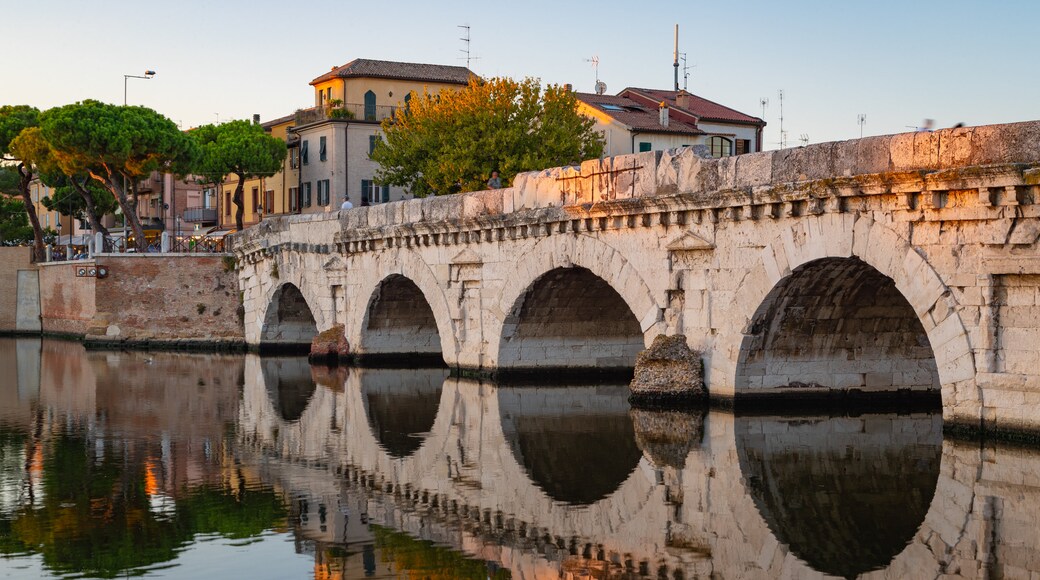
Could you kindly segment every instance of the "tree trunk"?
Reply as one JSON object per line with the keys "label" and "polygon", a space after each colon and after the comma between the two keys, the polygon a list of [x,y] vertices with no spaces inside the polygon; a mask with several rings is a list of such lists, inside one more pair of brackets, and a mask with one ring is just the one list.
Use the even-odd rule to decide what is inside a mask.
{"label": "tree trunk", "polygon": [[[101,222],[101,216],[98,215],[95,201],[91,192],[86,189],[85,184],[81,184],[74,178],[70,180],[74,188],[84,201],[86,214],[91,227],[91,232],[98,232],[102,233],[104,240],[104,246],[108,246],[109,231],[105,228]],[[107,251],[107,247],[94,249],[97,253]]]}
{"label": "tree trunk", "polygon": [[135,245],[139,253],[147,251],[147,243],[141,223],[136,213],[136,202],[132,202],[127,195],[124,184],[125,178],[120,174],[113,175],[107,171],[105,175],[96,174],[91,171],[91,177],[98,180],[113,194],[123,213],[125,222],[129,225],[135,238]]}
{"label": "tree trunk", "polygon": [[24,163],[18,164],[19,182],[19,192],[22,198],[33,231],[34,237],[33,250],[34,262],[42,262],[46,259],[46,255],[44,247],[43,232],[29,190],[32,179],[32,171],[25,167]]}
{"label": "tree trunk", "polygon": [[244,175],[241,173],[235,173],[238,177],[238,182],[233,197],[233,202],[236,207],[235,213],[236,227],[239,232],[243,230],[244,202],[243,204],[244,181]]}

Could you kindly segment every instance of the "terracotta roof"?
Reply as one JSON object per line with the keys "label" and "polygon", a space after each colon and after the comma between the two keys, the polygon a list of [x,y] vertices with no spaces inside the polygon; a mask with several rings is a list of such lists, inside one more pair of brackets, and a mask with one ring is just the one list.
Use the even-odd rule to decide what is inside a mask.
{"label": "terracotta roof", "polygon": [[695,115],[702,121],[710,121],[745,124],[760,125],[764,126],[766,124],[762,119],[745,114],[725,106],[696,95],[683,91],[637,88],[627,88],[619,94],[633,93],[640,94],[655,102],[665,101],[672,107],[678,107],[677,99],[681,92],[685,94],[687,103],[685,107],[680,107]]}
{"label": "terracotta roof", "polygon": [[400,62],[365,59],[355,59],[324,74],[314,79],[310,84],[313,85],[337,78],[385,78],[466,85],[470,78],[476,75],[466,67],[458,66]]}
{"label": "terracotta roof", "polygon": [[261,126],[269,130],[275,126],[294,120],[295,116],[295,113],[267,121],[262,123]]}
{"label": "terracotta roof", "polygon": [[667,128],[660,124],[659,111],[657,107],[651,107],[625,97],[619,96],[584,93],[575,93],[575,97],[587,105],[604,113],[619,122],[635,130],[653,132],[693,135],[701,135],[705,133],[698,129],[695,124],[684,122],[670,116]]}

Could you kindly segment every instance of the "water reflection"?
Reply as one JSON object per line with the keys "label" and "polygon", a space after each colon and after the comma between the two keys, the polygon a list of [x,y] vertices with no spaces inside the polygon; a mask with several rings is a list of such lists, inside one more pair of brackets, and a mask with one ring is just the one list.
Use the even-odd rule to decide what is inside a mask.
{"label": "water reflection", "polygon": [[284,421],[290,422],[299,420],[316,388],[316,384],[312,377],[311,367],[306,358],[296,357],[271,357],[263,359],[262,366],[263,377],[274,409]]}
{"label": "water reflection", "polygon": [[942,435],[941,416],[933,413],[902,416],[893,414],[852,417],[793,418],[785,417],[741,417],[736,420],[736,442],[742,471],[750,494],[764,519],[779,541],[788,545],[793,553],[819,572],[850,578],[868,571],[882,569],[910,544],[930,508],[940,471]]}
{"label": "water reflection", "polygon": [[364,369],[362,389],[367,415],[372,429],[381,446],[393,457],[401,458],[410,456],[418,450],[431,430],[437,417],[443,383],[448,375],[447,369]]}
{"label": "water reflection", "polygon": [[166,577],[392,578],[397,577],[751,578],[841,576],[883,578],[1030,575],[1040,560],[1040,453],[943,441],[938,414],[870,414],[857,417],[789,417],[632,410],[621,387],[510,387],[444,376],[443,371],[397,371],[311,367],[301,359],[86,352],[74,343],[0,340],[0,362],[17,371],[0,389],[0,577],[159,575]]}
{"label": "water reflection", "polygon": [[615,492],[634,470],[643,454],[636,442],[627,399],[629,393],[626,386],[538,388],[527,386],[507,388],[500,387],[497,393],[503,433],[516,461],[522,465],[529,478],[551,498],[559,502],[580,505],[591,504]]}

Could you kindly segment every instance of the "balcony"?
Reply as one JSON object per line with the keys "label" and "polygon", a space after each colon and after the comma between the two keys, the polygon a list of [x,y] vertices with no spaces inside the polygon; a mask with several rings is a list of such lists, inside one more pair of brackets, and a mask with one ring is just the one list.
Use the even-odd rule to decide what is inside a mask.
{"label": "balcony", "polygon": [[329,119],[352,120],[358,121],[379,122],[387,118],[392,118],[398,107],[382,105],[374,106],[367,106],[363,104],[349,103],[335,106],[328,105],[298,110],[295,114],[295,122],[297,126]]}
{"label": "balcony", "polygon": [[191,223],[205,223],[209,222],[216,223],[217,219],[217,212],[216,208],[196,207],[190,207],[184,210],[183,221]]}

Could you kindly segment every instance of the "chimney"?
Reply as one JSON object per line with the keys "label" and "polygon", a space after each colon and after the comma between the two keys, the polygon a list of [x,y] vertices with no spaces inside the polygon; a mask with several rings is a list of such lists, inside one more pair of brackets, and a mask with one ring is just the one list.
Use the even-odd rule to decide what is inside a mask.
{"label": "chimney", "polygon": [[660,125],[664,127],[668,127],[669,123],[669,108],[666,102],[662,101],[659,106],[659,119]]}
{"label": "chimney", "polygon": [[684,90],[678,92],[676,99],[676,103],[678,107],[684,109],[689,110],[691,105],[691,95]]}
{"label": "chimney", "polygon": [[253,114],[252,118],[253,120],[253,124],[259,125],[260,123],[260,114]]}
{"label": "chimney", "polygon": [[564,85],[564,89],[569,93],[569,92],[573,92],[573,85],[569,83],[568,83]]}

